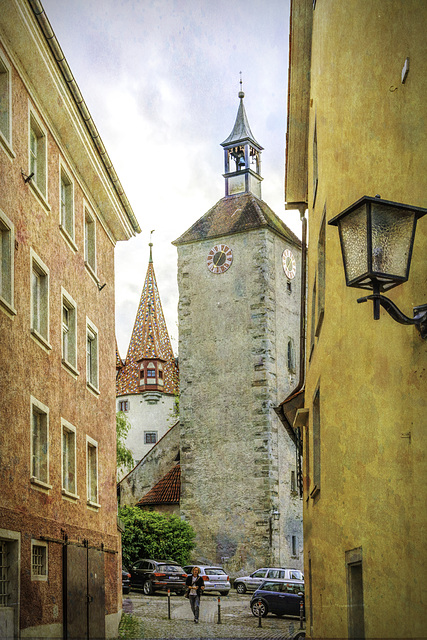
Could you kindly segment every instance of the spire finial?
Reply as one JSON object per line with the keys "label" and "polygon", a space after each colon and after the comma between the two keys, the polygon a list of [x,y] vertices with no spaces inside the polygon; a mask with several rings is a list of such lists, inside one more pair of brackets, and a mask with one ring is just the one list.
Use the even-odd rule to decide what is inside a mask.
{"label": "spire finial", "polygon": [[152,244],[151,239],[152,233],[156,230],[151,230],[150,233],[150,241],[149,245],[150,249],[149,263],[152,263],[153,261],[152,256],[152,252],[153,242]]}
{"label": "spire finial", "polygon": [[241,99],[243,99],[245,95],[242,88],[242,73],[240,70],[240,90],[238,94],[238,97]]}

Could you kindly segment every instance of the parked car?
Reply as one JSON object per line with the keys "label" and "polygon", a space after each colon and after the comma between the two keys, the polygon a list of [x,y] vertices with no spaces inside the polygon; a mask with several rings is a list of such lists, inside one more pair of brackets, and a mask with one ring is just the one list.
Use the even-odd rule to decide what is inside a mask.
{"label": "parked car", "polygon": [[181,566],[172,561],[165,561],[145,559],[141,559],[134,563],[130,568],[131,580],[131,587],[141,587],[145,595],[150,595],[159,590],[170,590],[179,594],[183,594],[185,590],[185,582],[187,575]]}
{"label": "parked car", "polygon": [[303,602],[303,614],[305,617],[304,600],[304,582],[300,580],[265,580],[255,592],[251,599],[250,605],[253,615],[265,617],[268,613],[272,613],[278,616],[300,616],[300,603]]}
{"label": "parked car", "polygon": [[255,591],[262,583],[266,579],[304,580],[303,574],[300,570],[287,568],[261,568],[247,576],[236,578],[233,585],[239,594],[243,594],[247,591]]}
{"label": "parked car", "polygon": [[221,595],[225,596],[228,595],[231,585],[229,581],[229,577],[222,567],[217,566],[199,565],[186,565],[183,570],[188,574],[191,574],[194,566],[198,566],[200,569],[200,574],[204,581],[205,592],[210,591],[219,591]]}
{"label": "parked car", "polygon": [[124,594],[128,594],[130,590],[131,581],[131,575],[125,566],[122,566],[122,591]]}

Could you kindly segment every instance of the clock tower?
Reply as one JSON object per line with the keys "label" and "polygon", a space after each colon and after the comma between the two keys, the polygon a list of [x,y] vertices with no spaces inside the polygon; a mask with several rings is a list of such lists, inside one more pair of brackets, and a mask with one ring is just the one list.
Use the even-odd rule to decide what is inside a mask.
{"label": "clock tower", "polygon": [[174,242],[178,251],[179,314],[181,517],[189,521],[196,531],[195,561],[222,564],[229,573],[245,572],[264,565],[302,568],[302,506],[296,491],[295,451],[274,410],[296,385],[299,373],[295,355],[299,349],[300,262],[301,242],[261,198],[261,147],[251,132],[244,105],[244,93],[240,90],[238,112],[232,132],[222,144],[224,155],[225,196]]}

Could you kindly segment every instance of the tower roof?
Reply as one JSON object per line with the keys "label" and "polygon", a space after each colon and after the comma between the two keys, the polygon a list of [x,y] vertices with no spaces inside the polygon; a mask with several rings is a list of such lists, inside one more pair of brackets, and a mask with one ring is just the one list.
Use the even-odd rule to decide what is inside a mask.
{"label": "tower roof", "polygon": [[179,386],[178,366],[173,352],[163,312],[155,275],[150,242],[150,257],[145,280],[124,367],[120,371],[117,376],[116,391],[118,395],[140,393],[139,382],[139,362],[144,359],[153,360],[161,360],[164,364],[164,383],[163,392],[168,393],[177,393]]}
{"label": "tower roof", "polygon": [[263,148],[255,139],[250,128],[250,127],[243,102],[244,94],[241,90],[238,95],[240,99],[240,102],[234,126],[232,131],[228,137],[221,144],[223,147],[239,143],[245,140],[248,140],[261,151]]}
{"label": "tower roof", "polygon": [[273,231],[297,246],[301,246],[301,241],[272,210],[265,202],[259,199],[251,193],[244,193],[233,196],[224,197],[220,200],[203,216],[172,244],[179,245],[198,241],[210,238],[215,238],[264,227],[268,227]]}

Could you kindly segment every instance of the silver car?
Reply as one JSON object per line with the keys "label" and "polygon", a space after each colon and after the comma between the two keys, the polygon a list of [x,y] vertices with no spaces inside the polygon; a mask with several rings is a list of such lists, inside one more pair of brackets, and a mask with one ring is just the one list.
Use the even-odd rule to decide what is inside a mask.
{"label": "silver car", "polygon": [[221,595],[225,596],[228,595],[231,586],[228,575],[227,575],[222,567],[218,566],[211,566],[195,564],[193,565],[186,565],[183,569],[187,574],[191,575],[194,566],[200,567],[200,575],[204,581],[205,592],[210,591],[219,591]]}
{"label": "silver car", "polygon": [[267,579],[296,580],[304,580],[303,574],[300,570],[285,568],[261,568],[247,576],[236,578],[233,585],[239,594],[243,594],[247,591],[254,591],[259,588],[263,581]]}

